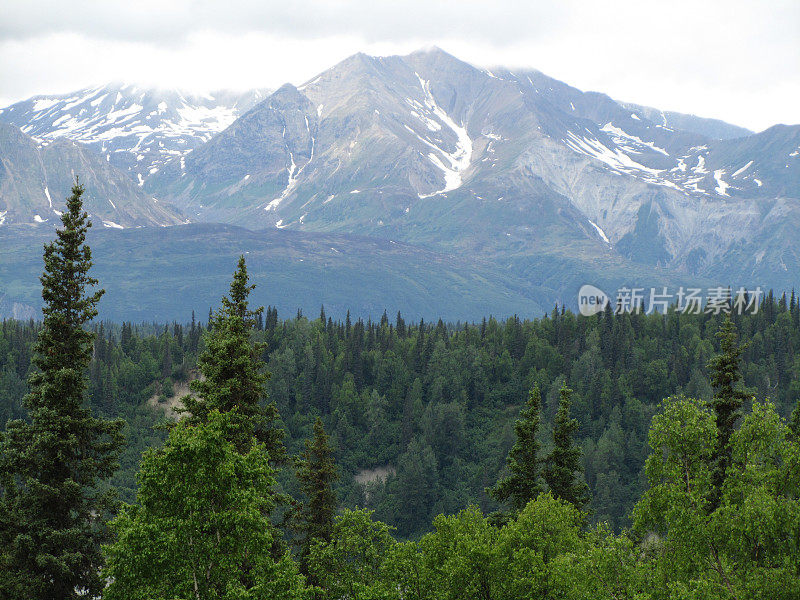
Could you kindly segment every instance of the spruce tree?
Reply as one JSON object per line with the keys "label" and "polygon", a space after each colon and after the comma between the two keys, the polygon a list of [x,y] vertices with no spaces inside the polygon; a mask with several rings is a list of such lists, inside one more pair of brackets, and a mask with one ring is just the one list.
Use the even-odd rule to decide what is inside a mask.
{"label": "spruce tree", "polygon": [[514,511],[518,512],[522,509],[543,490],[539,479],[541,458],[539,458],[540,444],[536,438],[540,421],[541,397],[539,389],[536,385],[530,390],[527,402],[515,423],[515,431],[517,439],[509,453],[506,462],[509,474],[498,482],[489,492],[492,497],[499,502],[509,504]]}
{"label": "spruce tree", "polygon": [[325,431],[321,419],[317,417],[313,430],[313,438],[306,441],[306,448],[299,458],[297,475],[305,500],[295,508],[295,527],[300,535],[300,551],[301,565],[305,566],[310,548],[316,541],[329,542],[333,531],[334,517],[337,507],[337,498],[333,486],[338,477],[338,473],[328,435]]}
{"label": "spruce tree", "polygon": [[731,459],[730,439],[741,413],[742,404],[749,397],[746,391],[741,387],[740,360],[744,347],[739,345],[736,327],[730,320],[726,318],[716,335],[720,340],[721,353],[710,360],[708,366],[711,372],[711,382],[714,392],[712,407],[715,413],[717,430],[717,446],[712,459],[712,481],[711,510],[715,509],[719,503],[726,472]]}
{"label": "spruce tree", "polygon": [[85,241],[90,222],[82,204],[83,187],[76,181],[61,218],[63,227],[57,230],[55,241],[44,246],[44,272],[41,277],[44,321],[34,348],[33,371],[28,381],[30,391],[23,400],[30,420],[9,421],[0,451],[0,598],[54,600],[97,596],[104,585],[99,575],[101,564],[101,543],[105,540],[107,516],[114,505],[113,494],[98,491],[98,484],[114,473],[122,443],[122,422],[95,418],[86,404],[87,372],[92,357],[94,334],[84,326],[97,315],[96,306],[104,290],[90,290],[99,282],[89,275],[92,253]]}
{"label": "spruce tree", "polygon": [[211,411],[216,410],[225,413],[235,409],[233,434],[236,447],[244,453],[248,450],[254,437],[266,447],[272,465],[282,464],[286,458],[286,451],[283,443],[284,431],[279,425],[279,414],[274,402],[264,406],[259,403],[266,395],[266,382],[269,376],[261,358],[265,344],[251,342],[251,334],[264,307],[250,310],[247,298],[255,286],[250,284],[244,256],[241,256],[227,296],[222,298],[222,306],[212,317],[208,331],[205,335],[206,348],[198,358],[198,368],[205,378],[191,382],[192,395],[183,399],[185,410],[191,413],[191,422],[204,423]]}
{"label": "spruce tree", "polygon": [[800,400],[798,400],[790,416],[788,424],[790,434],[796,442],[800,443]]}
{"label": "spruce tree", "polygon": [[543,474],[553,496],[571,503],[581,511],[589,502],[588,485],[578,476],[583,470],[581,463],[581,450],[574,442],[573,438],[579,426],[577,421],[570,416],[572,390],[564,383],[560,390],[559,406],[555,418],[553,429],[553,448],[547,458]]}

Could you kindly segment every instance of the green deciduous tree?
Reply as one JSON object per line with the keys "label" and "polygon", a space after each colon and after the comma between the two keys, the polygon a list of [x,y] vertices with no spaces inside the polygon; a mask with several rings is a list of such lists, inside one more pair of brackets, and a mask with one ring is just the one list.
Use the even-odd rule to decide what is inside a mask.
{"label": "green deciduous tree", "polygon": [[517,517],[500,530],[497,545],[497,567],[503,573],[501,598],[514,599],[563,598],[568,596],[569,591],[577,587],[573,563],[582,557],[588,549],[581,533],[584,516],[577,507],[567,501],[554,498],[550,493],[540,495],[524,507]]}
{"label": "green deciduous tree", "polygon": [[477,507],[471,507],[451,516],[438,515],[434,520],[435,531],[424,536],[419,543],[422,552],[426,578],[433,583],[436,598],[455,600],[466,598],[489,600],[500,597],[507,575],[498,562],[498,530],[485,519]]}
{"label": "green deciduous tree", "polygon": [[93,417],[85,402],[87,386],[86,372],[91,360],[94,335],[84,327],[97,313],[96,306],[104,290],[90,291],[98,282],[90,276],[91,250],[85,242],[87,229],[91,225],[82,204],[83,187],[76,182],[61,218],[63,227],[56,232],[57,239],[44,247],[45,270],[41,277],[44,321],[34,348],[33,364],[35,369],[29,379],[30,393],[23,399],[30,421],[9,421],[0,452],[0,597],[11,599],[61,599],[96,596],[102,588],[99,570],[101,563],[100,545],[105,536],[108,513],[113,506],[113,494],[101,492],[98,484],[112,475],[117,466],[117,456],[122,445],[122,421],[108,421]]}
{"label": "green deciduous tree", "polygon": [[105,548],[108,563],[104,573],[111,583],[103,596],[107,600],[212,600],[300,599],[306,597],[303,581],[288,553],[276,560],[272,554],[273,530],[267,516],[272,508],[269,491],[274,484],[273,471],[267,464],[265,445],[255,443],[245,452],[233,445],[232,439],[239,423],[232,411],[223,414],[215,409],[207,413],[205,423],[194,425],[185,420],[173,427],[163,448],[145,452],[138,478],[137,504],[128,507],[111,523],[118,539]]}
{"label": "green deciduous tree", "polygon": [[651,453],[646,462],[645,471],[650,486],[636,506],[634,512],[634,525],[641,535],[658,548],[657,573],[654,577],[664,598],[668,596],[671,582],[694,579],[708,559],[708,519],[709,493],[712,488],[712,472],[711,459],[716,446],[717,432],[712,411],[701,401],[678,396],[665,399],[662,405],[662,412],[653,418],[649,439]]}
{"label": "green deciduous tree", "polygon": [[714,487],[714,464],[711,460],[718,447],[715,413],[700,401],[675,396],[664,401],[662,413],[654,417],[650,437],[651,454],[645,468],[650,487],[634,509],[635,528],[645,540],[642,569],[653,598],[796,598],[800,582],[800,448],[770,403],[754,402],[752,413],[745,417],[740,428],[730,438],[731,460],[717,506],[712,508],[710,492]]}
{"label": "green deciduous tree", "polygon": [[508,503],[515,512],[523,508],[543,490],[540,481],[540,466],[541,460],[539,456],[540,445],[536,437],[540,421],[541,397],[538,387],[533,387],[530,392],[527,402],[515,424],[516,441],[510,451],[506,461],[509,474],[500,480],[489,492],[494,499],[502,503]]}
{"label": "green deciduous tree", "polygon": [[578,428],[578,422],[570,416],[572,390],[564,383],[561,388],[558,408],[555,418],[553,429],[553,447],[547,458],[543,474],[549,488],[554,497],[568,501],[581,511],[589,503],[588,487],[580,475],[582,471],[581,458],[581,450],[575,443],[573,438]]}
{"label": "green deciduous tree", "polygon": [[327,599],[376,600],[380,598],[397,598],[397,592],[386,572],[386,562],[396,543],[391,534],[391,527],[373,519],[371,510],[345,510],[335,520],[330,542],[319,541],[312,545],[309,554],[309,569],[322,591],[322,596]]}

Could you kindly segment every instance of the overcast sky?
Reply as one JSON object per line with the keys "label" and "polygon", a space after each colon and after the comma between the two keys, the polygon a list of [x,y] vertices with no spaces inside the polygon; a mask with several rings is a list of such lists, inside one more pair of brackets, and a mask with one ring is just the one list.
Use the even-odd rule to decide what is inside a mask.
{"label": "overcast sky", "polygon": [[480,66],[532,67],[582,89],[606,92],[616,99],[718,118],[759,131],[775,123],[800,123],[800,1],[796,0],[585,1],[419,0],[286,0],[279,2],[260,0],[2,0],[0,19],[0,106],[37,94],[62,93],[90,85],[118,81],[202,91],[259,87],[276,88],[286,81],[299,84],[358,50],[374,55],[403,54],[433,43],[462,59]]}

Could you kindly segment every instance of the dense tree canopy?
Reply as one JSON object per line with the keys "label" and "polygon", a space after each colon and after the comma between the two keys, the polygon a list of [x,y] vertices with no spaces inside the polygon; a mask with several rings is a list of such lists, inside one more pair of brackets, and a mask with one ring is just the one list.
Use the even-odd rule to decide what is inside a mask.
{"label": "dense tree canopy", "polygon": [[103,598],[125,600],[217,599],[221,600],[294,599],[305,598],[304,583],[288,554],[275,561],[272,555],[274,529],[269,520],[271,489],[275,483],[264,446],[253,442],[246,453],[236,443],[239,424],[234,411],[223,413],[215,409],[207,414],[204,422],[196,425],[185,419],[172,429],[164,447],[146,452],[138,477],[139,489],[136,503],[122,511],[112,524],[117,540],[106,548],[108,563],[104,573],[110,582]]}
{"label": "dense tree canopy", "polygon": [[[376,517],[396,527],[398,536],[406,537],[427,531],[435,514],[456,511],[473,502],[489,513],[500,507],[484,490],[506,474],[505,460],[516,439],[514,424],[531,388],[538,384],[542,399],[538,438],[544,458],[552,448],[552,427],[565,380],[573,390],[571,414],[580,424],[575,438],[582,451],[583,476],[591,491],[590,514],[593,522],[609,521],[613,530],[629,524],[627,514],[647,484],[641,473],[648,450],[647,435],[650,420],[662,398],[678,393],[712,402],[714,395],[707,363],[720,352],[717,332],[724,319],[713,315],[600,315],[589,318],[559,312],[534,321],[488,319],[476,325],[410,324],[406,322],[336,322],[293,318],[283,321],[268,307],[261,328],[252,333],[252,341],[266,343],[261,356],[271,374],[261,406],[273,401],[280,412],[288,453],[297,456],[312,433],[313,422],[318,415],[330,435],[342,477],[336,489],[344,506],[373,508]],[[164,440],[164,431],[152,428],[197,376],[196,357],[204,348],[205,324],[183,324],[104,324],[103,337],[98,336],[89,373],[89,399],[96,414],[124,417],[128,443],[120,459],[122,468],[111,480],[126,501],[134,500],[134,476],[141,451]],[[788,418],[800,398],[800,329],[795,318],[798,304],[767,298],[756,315],[734,316],[743,348],[740,364],[742,387],[757,397],[771,399],[781,417]],[[31,345],[39,330],[39,324],[8,321],[0,324],[0,412],[4,418],[24,415],[20,400],[30,368]],[[285,470],[275,474],[286,491],[299,496],[298,483]],[[163,377],[164,353],[171,354],[171,375]]]}
{"label": "dense tree canopy", "polygon": [[[769,296],[754,316],[605,314],[585,319],[562,310],[535,321],[485,319],[480,325],[391,322],[335,321],[321,310],[319,319],[278,320],[274,308],[251,310],[246,302],[251,289],[243,257],[220,309],[203,324],[101,324],[87,330],[99,294],[84,295],[91,257],[80,235],[60,239],[46,250],[44,323],[4,321],[0,327],[0,412],[12,420],[3,432],[0,495],[0,589],[7,597],[69,598],[100,593],[111,599],[379,598],[384,599],[665,598],[796,598],[800,589],[800,375],[800,306]],[[132,503],[116,514],[102,572],[100,550],[112,487]],[[282,530],[272,521],[279,487],[293,498],[292,527]],[[111,479],[123,424],[94,417],[83,401],[86,390],[91,410],[104,417],[123,416],[128,439],[119,470]],[[65,218],[65,227],[84,228],[79,206]],[[279,468],[288,454],[296,458],[297,472]],[[187,389],[186,418],[176,422]],[[73,243],[75,260],[60,262]],[[152,428],[166,417],[171,426]]]}

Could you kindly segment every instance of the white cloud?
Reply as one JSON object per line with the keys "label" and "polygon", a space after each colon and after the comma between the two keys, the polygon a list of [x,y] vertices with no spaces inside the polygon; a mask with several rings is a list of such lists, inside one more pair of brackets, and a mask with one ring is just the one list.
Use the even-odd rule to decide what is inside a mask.
{"label": "white cloud", "polygon": [[356,0],[275,2],[162,0],[133,3],[113,1],[32,2],[7,0],[0,26],[0,97],[12,102],[37,93],[60,93],[88,85],[120,80],[202,91],[223,88],[277,87],[287,81],[298,84],[352,53],[362,51],[372,54],[406,53],[431,42],[474,64],[535,68],[582,89],[600,90],[618,99],[728,120],[758,130],[777,122],[800,123],[800,35],[800,3],[788,1],[763,4],[744,1],[604,2],[541,2],[537,3],[409,0],[401,3]]}

